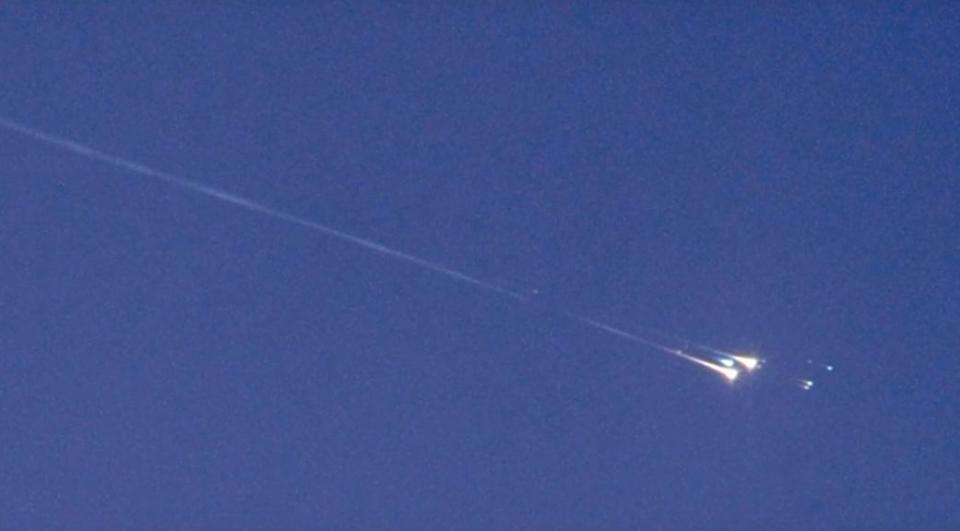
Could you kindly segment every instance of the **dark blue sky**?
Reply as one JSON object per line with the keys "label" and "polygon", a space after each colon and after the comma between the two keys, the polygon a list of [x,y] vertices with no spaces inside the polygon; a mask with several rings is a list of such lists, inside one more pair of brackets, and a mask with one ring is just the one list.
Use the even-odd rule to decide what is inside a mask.
{"label": "dark blue sky", "polygon": [[[918,8],[767,7],[737,3],[637,8],[610,2],[512,8],[511,2],[465,9],[386,3],[294,3],[268,9],[254,2],[148,3],[0,3],[0,116],[335,227],[513,290],[541,290],[540,301],[523,305],[335,239],[175,188],[0,129],[0,524],[5,529],[422,529],[904,530],[960,528],[960,450],[957,445],[960,294],[960,9],[950,2]],[[632,332],[653,326],[726,349],[759,348],[769,363],[736,386],[688,363],[566,320],[556,310],[575,311]],[[817,380],[810,393],[790,386],[796,376]],[[817,370],[806,360],[835,364],[833,374]]]}

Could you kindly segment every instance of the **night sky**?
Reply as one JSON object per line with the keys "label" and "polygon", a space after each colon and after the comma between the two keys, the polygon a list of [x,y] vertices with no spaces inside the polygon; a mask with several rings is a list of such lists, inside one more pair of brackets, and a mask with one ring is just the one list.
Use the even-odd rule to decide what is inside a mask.
{"label": "night sky", "polygon": [[[316,222],[529,297],[521,302],[336,238],[0,128],[0,529],[362,529],[960,530],[960,6],[953,2],[867,8],[737,3],[528,2],[269,2],[19,2],[0,2],[0,117]],[[651,327],[723,349],[760,351],[767,365],[732,384],[705,369],[566,318],[570,311],[647,338]],[[796,377],[817,382],[809,392],[796,387]]]}

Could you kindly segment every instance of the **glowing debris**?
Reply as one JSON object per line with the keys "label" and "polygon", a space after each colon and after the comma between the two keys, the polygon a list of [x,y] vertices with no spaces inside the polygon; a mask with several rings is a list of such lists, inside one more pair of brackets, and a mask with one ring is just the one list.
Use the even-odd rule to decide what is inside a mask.
{"label": "glowing debris", "polygon": [[760,365],[762,360],[754,356],[738,354],[736,355],[730,355],[731,359],[735,361],[742,366],[748,371],[751,371],[755,369]]}

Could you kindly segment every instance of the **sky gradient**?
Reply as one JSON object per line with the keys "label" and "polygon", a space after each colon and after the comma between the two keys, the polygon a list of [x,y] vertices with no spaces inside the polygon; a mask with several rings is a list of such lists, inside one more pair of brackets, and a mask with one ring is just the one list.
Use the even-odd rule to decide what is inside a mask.
{"label": "sky gradient", "polygon": [[[391,529],[934,530],[960,528],[959,386],[960,258],[960,9],[948,2],[915,7],[765,7],[734,2],[636,7],[626,3],[482,4],[463,9],[394,3],[149,3],[0,3],[0,117],[380,245],[530,298],[520,301],[351,242],[0,129],[0,528],[15,529]],[[646,337],[650,327],[726,350],[759,350],[768,363],[735,385],[690,363],[568,319],[567,311]],[[796,377],[817,381],[808,393],[793,385]],[[807,360],[836,366],[827,373]]]}

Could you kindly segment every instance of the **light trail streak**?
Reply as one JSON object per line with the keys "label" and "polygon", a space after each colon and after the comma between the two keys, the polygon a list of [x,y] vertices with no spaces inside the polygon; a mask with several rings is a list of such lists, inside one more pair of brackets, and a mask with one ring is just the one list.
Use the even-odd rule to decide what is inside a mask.
{"label": "light trail streak", "polygon": [[246,210],[301,226],[354,244],[380,254],[398,259],[446,276],[516,300],[523,300],[524,296],[516,292],[432,262],[386,246],[371,240],[343,232],[335,228],[284,212],[261,203],[125,159],[105,153],[85,145],[37,130],[7,119],[0,117],[0,126],[7,129],[67,150],[87,158],[96,160],[152,178],[181,189],[225,202]]}
{"label": "light trail streak", "polygon": [[[519,302],[527,301],[529,297],[515,291],[398,250],[369,239],[347,233],[327,225],[285,212],[262,203],[120,157],[106,153],[86,145],[30,127],[0,116],[0,127],[10,131],[65,150],[86,158],[101,162],[145,176],[182,190],[227,203],[245,210],[306,228],[358,246],[381,255],[390,257]],[[564,313],[567,317],[594,328],[664,352],[720,374],[732,382],[740,375],[740,371],[730,366],[716,364],[632,333],[627,332],[595,320],[572,313]],[[742,361],[732,354],[717,350],[702,344],[677,338],[701,349],[734,359],[746,366]],[[651,333],[663,336],[667,335],[648,328]]]}
{"label": "light trail streak", "polygon": [[762,359],[755,356],[744,353],[732,352],[717,349],[705,344],[674,334],[665,332],[649,327],[644,326],[639,328],[647,333],[682,343],[694,349],[717,356],[717,361],[722,365],[731,367],[735,364],[738,364],[749,372],[759,367],[762,363]]}
{"label": "light trail streak", "polygon": [[760,366],[762,360],[756,357],[752,356],[748,356],[740,354],[731,354],[729,357],[742,366],[748,371],[752,371]]}
{"label": "light trail streak", "polygon": [[697,357],[689,355],[681,350],[672,348],[592,319],[572,313],[566,313],[569,317],[589,326],[602,330],[625,339],[651,347],[714,371],[723,376],[729,381],[734,381],[739,376],[740,371],[734,368],[715,364]]}

